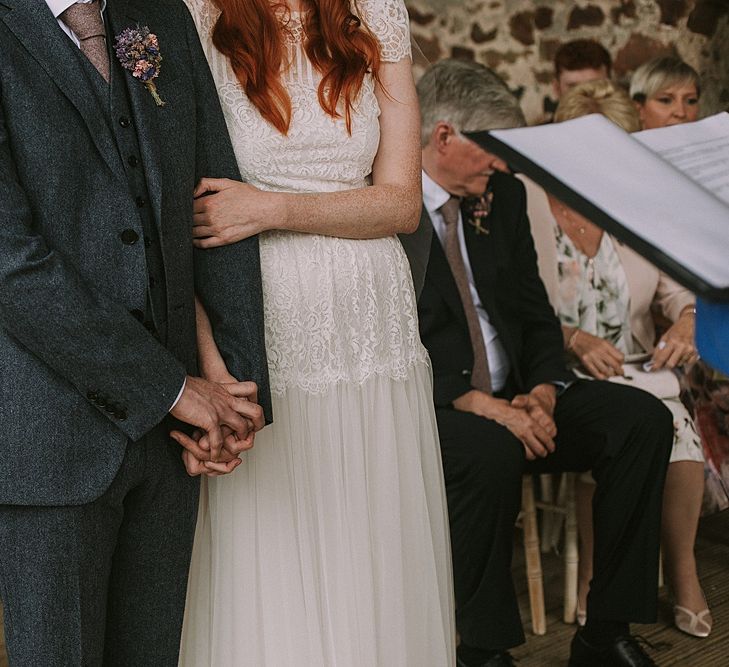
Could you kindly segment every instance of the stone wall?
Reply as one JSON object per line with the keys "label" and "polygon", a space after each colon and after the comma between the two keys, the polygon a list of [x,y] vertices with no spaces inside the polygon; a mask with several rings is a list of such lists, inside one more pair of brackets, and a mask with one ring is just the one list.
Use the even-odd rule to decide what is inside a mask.
{"label": "stone wall", "polygon": [[703,82],[702,113],[707,114],[729,107],[729,0],[581,0],[575,3],[559,0],[407,0],[413,35],[426,60],[433,62],[444,57],[475,59],[496,70],[520,98],[529,122],[536,122],[553,108],[551,84],[554,53],[561,43],[578,38],[592,38],[601,42],[612,54],[615,65],[615,78],[626,83],[633,69],[652,56],[664,53],[676,53],[700,72]]}

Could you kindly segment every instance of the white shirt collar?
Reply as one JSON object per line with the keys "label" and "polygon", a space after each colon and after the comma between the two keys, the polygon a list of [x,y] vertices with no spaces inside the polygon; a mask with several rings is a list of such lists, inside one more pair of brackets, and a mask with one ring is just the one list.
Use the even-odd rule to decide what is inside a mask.
{"label": "white shirt collar", "polygon": [[425,207],[431,218],[434,213],[449,200],[451,194],[444,189],[422,169],[422,180],[423,202]]}
{"label": "white shirt collar", "polygon": [[[69,7],[77,2],[82,3],[88,3],[94,0],[46,0],[47,4],[56,19]],[[103,12],[106,6],[106,0],[100,0],[100,11]]]}

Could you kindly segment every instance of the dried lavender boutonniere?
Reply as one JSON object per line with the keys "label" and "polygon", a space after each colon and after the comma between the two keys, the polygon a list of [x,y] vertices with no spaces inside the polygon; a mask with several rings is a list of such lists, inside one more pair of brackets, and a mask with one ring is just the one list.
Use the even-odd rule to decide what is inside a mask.
{"label": "dried lavender boutonniere", "polygon": [[114,48],[117,57],[123,68],[131,72],[132,76],[139,79],[150,92],[157,106],[161,107],[166,104],[159,96],[154,80],[160,75],[162,57],[160,53],[158,38],[146,26],[137,28],[127,28],[116,37]]}
{"label": "dried lavender boutonniere", "polygon": [[487,235],[491,232],[486,225],[486,219],[491,212],[493,197],[492,191],[487,191],[484,195],[467,199],[464,204],[468,224],[475,228],[477,235],[483,234]]}

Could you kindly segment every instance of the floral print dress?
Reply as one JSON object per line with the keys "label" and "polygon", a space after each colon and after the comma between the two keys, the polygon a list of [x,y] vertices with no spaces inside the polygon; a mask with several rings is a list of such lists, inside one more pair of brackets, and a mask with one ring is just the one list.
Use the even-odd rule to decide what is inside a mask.
{"label": "floral print dress", "polygon": [[[625,271],[609,234],[604,234],[596,255],[591,258],[580,251],[566,233],[555,222],[554,227],[557,255],[559,288],[558,292],[557,315],[563,325],[575,327],[609,342],[625,355],[645,352],[632,335],[630,324],[630,294]],[[690,415],[680,398],[662,400],[674,416],[674,441],[670,461],[704,461],[703,447]]]}

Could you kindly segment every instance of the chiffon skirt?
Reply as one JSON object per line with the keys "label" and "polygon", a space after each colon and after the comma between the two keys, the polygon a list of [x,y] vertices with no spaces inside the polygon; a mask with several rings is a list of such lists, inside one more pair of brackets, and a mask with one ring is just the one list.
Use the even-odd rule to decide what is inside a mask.
{"label": "chiffon skirt", "polygon": [[232,475],[204,480],[189,586],[180,662],[185,667],[452,667],[455,663],[454,611],[444,483],[432,399],[432,379],[428,364],[413,364],[406,380],[376,374],[360,384],[335,383],[324,393],[313,394],[296,387],[274,397],[275,423],[258,434],[254,449],[244,455],[242,464]]}

